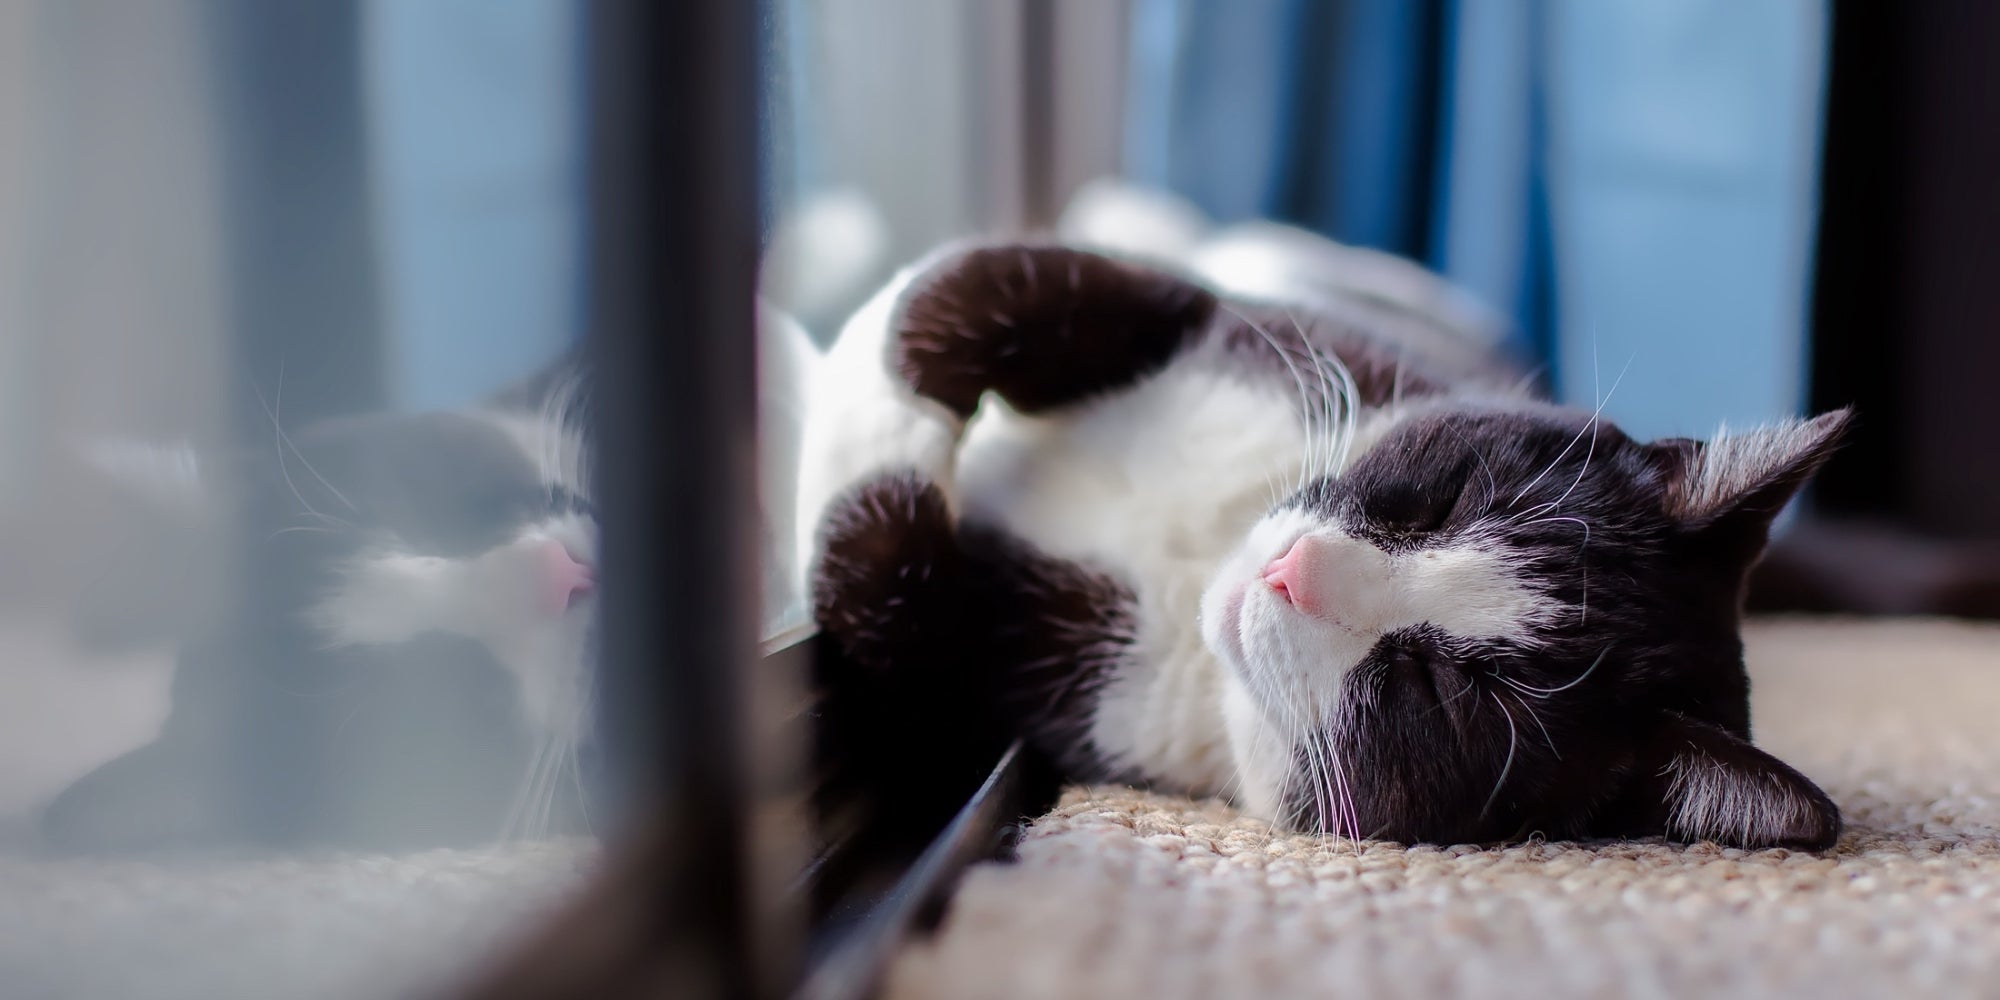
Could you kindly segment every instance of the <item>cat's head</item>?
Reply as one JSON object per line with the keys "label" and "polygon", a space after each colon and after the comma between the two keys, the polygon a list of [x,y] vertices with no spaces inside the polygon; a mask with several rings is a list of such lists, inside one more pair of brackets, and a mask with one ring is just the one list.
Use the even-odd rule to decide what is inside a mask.
{"label": "cat's head", "polygon": [[1711,439],[1638,442],[1594,415],[1549,406],[1511,404],[1490,409],[1440,407],[1403,420],[1339,476],[1315,479],[1267,513],[1210,583],[1202,603],[1203,638],[1230,670],[1227,701],[1232,742],[1250,802],[1298,829],[1426,842],[1484,842],[1542,833],[1551,837],[1653,835],[1754,846],[1829,847],[1839,832],[1838,810],[1810,780],[1750,744],[1748,690],[1739,631],[1745,577],[1765,545],[1771,521],[1830,452],[1849,419],[1845,411]]}
{"label": "cat's head", "polygon": [[386,650],[437,633],[478,641],[520,684],[521,708],[532,730],[569,742],[582,738],[588,726],[589,655],[594,644],[598,526],[584,467],[583,440],[574,428],[535,414],[481,411],[369,417],[324,424],[300,434],[265,466],[254,523],[272,526],[261,539],[250,539],[256,577],[281,580],[272,614],[295,613],[328,648]]}
{"label": "cat's head", "polygon": [[[598,534],[574,378],[463,411],[341,417],[294,430],[268,429],[261,444],[196,453],[127,445],[96,451],[97,462],[154,498],[147,543],[126,560],[119,588],[86,601],[86,628],[127,641],[184,641],[219,634],[238,636],[258,657],[343,663],[381,662],[420,671],[423,643],[442,637],[474,641],[517,681],[521,714],[531,731],[569,743],[585,735],[596,615],[594,595]],[[186,582],[203,576],[219,596],[203,599]],[[316,669],[309,663],[272,663],[269,669]]]}

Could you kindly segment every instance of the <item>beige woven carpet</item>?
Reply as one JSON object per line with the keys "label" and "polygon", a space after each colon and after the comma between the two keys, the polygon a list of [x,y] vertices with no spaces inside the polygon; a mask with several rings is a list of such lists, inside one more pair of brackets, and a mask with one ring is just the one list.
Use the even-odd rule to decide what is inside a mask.
{"label": "beige woven carpet", "polygon": [[893,971],[890,995],[897,998],[1450,997],[2000,996],[2000,628],[1955,623],[1778,621],[1756,624],[1749,635],[1757,740],[1819,781],[1844,810],[1850,829],[1828,856],[1641,843],[1527,845],[1498,850],[1417,848],[1283,835],[1220,806],[1108,788],[1075,790],[1031,831],[1016,865],[983,865],[968,876],[937,938],[908,948]]}

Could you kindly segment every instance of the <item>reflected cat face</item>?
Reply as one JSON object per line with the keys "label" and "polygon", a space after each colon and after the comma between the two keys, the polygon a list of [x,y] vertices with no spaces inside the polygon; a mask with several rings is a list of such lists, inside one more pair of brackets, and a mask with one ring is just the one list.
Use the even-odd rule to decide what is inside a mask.
{"label": "reflected cat face", "polygon": [[532,730],[570,744],[583,736],[589,702],[587,655],[594,641],[597,523],[589,495],[581,434],[542,415],[472,412],[362,418],[326,424],[286,440],[266,471],[256,521],[274,526],[252,557],[261,578],[297,599],[295,611],[328,647],[392,647],[436,632],[479,641],[519,682],[523,713]]}
{"label": "reflected cat face", "polygon": [[597,531],[575,378],[549,378],[541,391],[458,412],[374,415],[327,421],[293,431],[268,427],[261,443],[200,456],[188,449],[110,448],[92,457],[147,498],[155,512],[129,526],[145,544],[123,562],[125,584],[98,594],[83,625],[120,644],[170,642],[177,650],[171,710],[157,739],[83,777],[49,805],[42,824],[51,844],[96,849],[218,843],[326,843],[394,849],[587,829],[596,641]]}

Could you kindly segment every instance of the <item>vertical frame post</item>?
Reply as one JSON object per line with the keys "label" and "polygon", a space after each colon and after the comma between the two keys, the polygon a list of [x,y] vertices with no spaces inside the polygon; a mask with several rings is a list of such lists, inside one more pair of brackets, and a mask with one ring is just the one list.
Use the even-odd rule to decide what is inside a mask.
{"label": "vertical frame post", "polygon": [[773,916],[756,816],[757,740],[750,738],[757,567],[754,541],[756,417],[754,301],[758,243],[758,5],[742,0],[594,0],[588,9],[589,353],[597,383],[597,490],[604,528],[603,697],[607,755],[622,782],[628,814],[658,844],[653,929],[659,950],[650,977],[682,996],[771,996],[782,992],[792,973]]}

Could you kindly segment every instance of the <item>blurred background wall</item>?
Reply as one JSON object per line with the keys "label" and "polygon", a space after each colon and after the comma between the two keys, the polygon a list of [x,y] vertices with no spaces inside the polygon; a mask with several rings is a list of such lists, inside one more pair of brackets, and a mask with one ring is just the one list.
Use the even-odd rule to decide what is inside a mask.
{"label": "blurred background wall", "polygon": [[210,439],[221,427],[228,305],[217,119],[208,88],[206,40],[189,4],[18,0],[0,4],[0,692],[0,839],[26,823],[28,810],[88,768],[149,737],[163,719],[170,661],[164,652],[80,657],[69,643],[67,611],[85,587],[112,566],[130,528],[125,506],[78,462],[79,442],[101,435]]}

